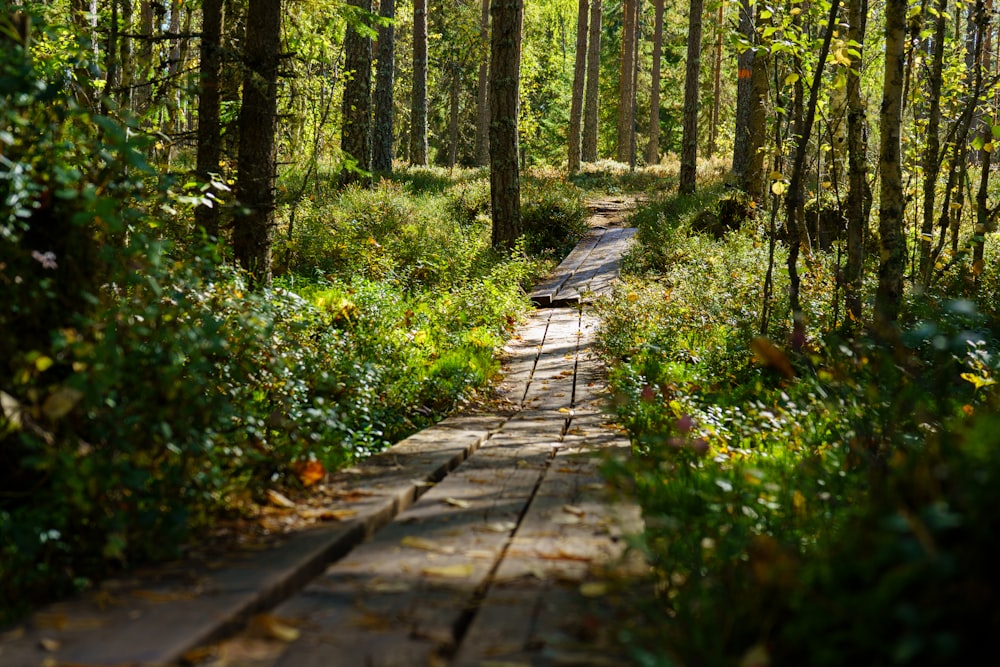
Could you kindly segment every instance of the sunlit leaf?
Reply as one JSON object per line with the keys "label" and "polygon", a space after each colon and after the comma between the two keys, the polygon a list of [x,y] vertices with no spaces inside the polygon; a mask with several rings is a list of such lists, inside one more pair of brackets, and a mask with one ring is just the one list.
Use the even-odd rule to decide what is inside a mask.
{"label": "sunlit leaf", "polygon": [[266,493],[269,502],[276,507],[288,509],[297,507],[297,504],[286,496],[276,490],[268,489]]}
{"label": "sunlit leaf", "polygon": [[977,390],[985,386],[993,385],[997,382],[994,379],[968,372],[960,374],[960,377],[974,385],[975,389]]}
{"label": "sunlit leaf", "polygon": [[471,506],[471,502],[467,500],[450,497],[443,499],[444,503],[453,507],[465,509]]}
{"label": "sunlit leaf", "polygon": [[62,418],[68,414],[84,396],[82,392],[74,388],[61,386],[46,399],[42,407],[42,411],[45,416],[51,420],[57,420]]}
{"label": "sunlit leaf", "polygon": [[450,565],[425,567],[421,571],[424,575],[448,578],[466,578],[473,574],[474,570],[474,565],[470,563],[459,563]]}

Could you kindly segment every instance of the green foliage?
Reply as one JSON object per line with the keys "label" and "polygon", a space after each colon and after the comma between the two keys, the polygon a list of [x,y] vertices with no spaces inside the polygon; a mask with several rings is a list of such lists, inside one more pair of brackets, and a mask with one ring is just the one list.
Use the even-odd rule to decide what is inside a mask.
{"label": "green foliage", "polygon": [[558,259],[564,256],[588,233],[587,210],[580,190],[568,182],[546,178],[526,178],[522,180],[521,199],[521,217],[526,249],[529,254],[538,254],[548,251],[553,253]]}
{"label": "green foliage", "polygon": [[[933,299],[910,305],[905,333],[895,341],[836,337],[828,276],[833,257],[819,254],[810,264],[805,304],[814,333],[797,354],[755,336],[767,248],[761,230],[745,228],[718,238],[689,231],[690,211],[683,201],[658,202],[636,214],[642,244],[628,264],[644,274],[630,278],[603,307],[602,343],[613,365],[612,378],[618,411],[634,442],[634,458],[616,472],[632,478],[647,526],[639,545],[654,566],[650,596],[640,603],[646,622],[627,637],[641,665],[726,665],[767,660],[774,664],[951,664],[973,658],[981,639],[997,630],[992,604],[998,582],[984,554],[995,548],[995,522],[986,509],[996,502],[995,475],[1000,463],[990,436],[999,345],[992,319],[970,301]],[[780,342],[787,333],[787,314],[778,301],[769,338]]]}

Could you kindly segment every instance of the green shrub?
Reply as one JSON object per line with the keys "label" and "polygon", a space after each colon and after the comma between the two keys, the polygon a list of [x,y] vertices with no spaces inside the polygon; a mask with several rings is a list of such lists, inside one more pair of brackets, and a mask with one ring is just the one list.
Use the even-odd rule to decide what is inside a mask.
{"label": "green shrub", "polygon": [[536,255],[549,251],[559,258],[564,256],[588,233],[587,210],[580,190],[565,182],[548,179],[538,181],[528,178],[522,183],[521,198],[521,216],[526,252]]}

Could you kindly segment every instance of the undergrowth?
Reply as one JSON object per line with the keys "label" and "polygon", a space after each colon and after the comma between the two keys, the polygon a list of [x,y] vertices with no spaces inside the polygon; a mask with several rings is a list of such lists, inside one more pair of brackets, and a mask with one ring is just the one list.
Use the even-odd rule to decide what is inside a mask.
{"label": "undergrowth", "polygon": [[880,341],[861,332],[847,334],[834,287],[837,253],[813,252],[804,263],[803,299],[808,325],[806,341],[789,341],[789,315],[785,301],[784,249],[777,244],[770,317],[762,324],[763,284],[771,247],[762,221],[751,217],[738,230],[720,233],[693,230],[701,210],[717,208],[725,192],[711,189],[693,198],[658,198],[635,215],[641,243],[626,263],[627,276],[603,309],[602,348],[610,361],[616,407],[633,440],[634,458],[615,472],[632,481],[647,524],[637,544],[653,566],[641,622],[621,631],[638,665],[956,664],[976,656],[982,639],[1000,629],[995,607],[1000,581],[984,555],[996,548],[996,521],[988,510],[996,501],[1000,463],[990,431],[996,428],[998,349],[995,288],[983,281],[977,299],[957,270],[907,303],[898,338]]}

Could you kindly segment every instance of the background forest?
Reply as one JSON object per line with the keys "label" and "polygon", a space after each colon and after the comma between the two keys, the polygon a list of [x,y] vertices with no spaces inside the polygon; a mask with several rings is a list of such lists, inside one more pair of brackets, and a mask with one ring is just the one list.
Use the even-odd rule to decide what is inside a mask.
{"label": "background forest", "polygon": [[585,231],[585,196],[637,192],[639,242],[626,261],[622,285],[600,308],[616,408],[634,442],[633,460],[608,467],[643,503],[647,529],[635,545],[652,563],[651,581],[621,583],[636,598],[637,616],[616,630],[640,665],[949,664],[971,658],[998,629],[995,518],[1000,470],[995,421],[1000,276],[995,235],[1000,196],[992,173],[1000,74],[998,19],[990,0],[932,0],[642,3],[636,0],[427,3],[359,0],[0,0],[0,622],[13,621],[40,602],[84,589],[121,568],[180,555],[192,537],[209,535],[228,517],[247,516],[270,487],[293,487],[387,445],[488,392],[503,341],[528,306],[524,293]]}

